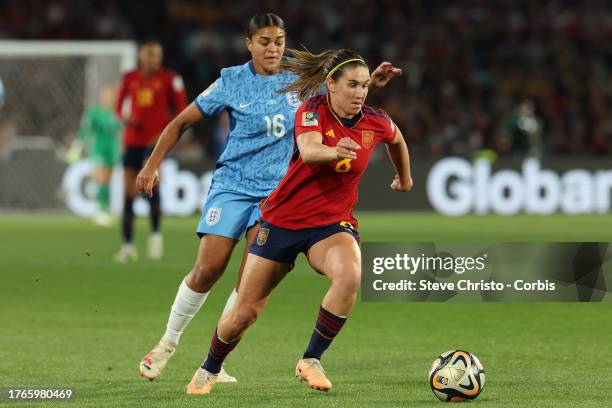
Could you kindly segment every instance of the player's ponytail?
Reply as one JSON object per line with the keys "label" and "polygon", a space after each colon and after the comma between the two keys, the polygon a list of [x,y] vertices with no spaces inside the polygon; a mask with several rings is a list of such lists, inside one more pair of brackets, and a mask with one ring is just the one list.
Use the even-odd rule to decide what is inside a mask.
{"label": "player's ponytail", "polygon": [[306,49],[302,50],[288,49],[286,52],[290,58],[285,58],[281,63],[281,70],[287,71],[297,75],[299,78],[279,92],[285,93],[295,92],[302,101],[317,93],[328,77],[337,80],[346,69],[358,66],[368,67],[362,57],[354,51],[348,49],[334,50],[328,50],[318,54],[313,54]]}

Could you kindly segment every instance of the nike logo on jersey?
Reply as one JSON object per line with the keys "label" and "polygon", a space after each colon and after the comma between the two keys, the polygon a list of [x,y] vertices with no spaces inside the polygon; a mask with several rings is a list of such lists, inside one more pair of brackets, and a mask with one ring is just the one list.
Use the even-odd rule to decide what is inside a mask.
{"label": "nike logo on jersey", "polygon": [[335,138],[335,135],[333,129],[330,130],[324,133],[326,134],[324,135]]}
{"label": "nike logo on jersey", "polygon": [[239,108],[243,109],[253,104],[254,103],[256,102],[251,102],[249,103],[243,104],[239,104]]}

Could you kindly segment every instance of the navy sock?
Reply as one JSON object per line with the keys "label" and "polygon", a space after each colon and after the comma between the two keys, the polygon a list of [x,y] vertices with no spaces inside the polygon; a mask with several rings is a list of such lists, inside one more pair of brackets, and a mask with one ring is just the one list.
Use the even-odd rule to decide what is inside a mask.
{"label": "navy sock", "polygon": [[211,341],[211,346],[207,358],[203,363],[202,368],[211,373],[216,374],[220,372],[222,364],[225,359],[230,352],[235,348],[239,341],[239,340],[232,343],[227,343],[223,341],[219,338],[217,334],[217,330],[216,329]]}
{"label": "navy sock", "polygon": [[159,232],[160,226],[161,214],[160,193],[159,188],[157,185],[153,190],[153,195],[149,198],[150,208],[150,214],[151,228],[152,232]]}
{"label": "navy sock", "polygon": [[133,236],[133,221],[134,217],[133,206],[133,197],[124,197],[124,207],[122,223],[122,228],[123,242],[128,244],[132,242]]}
{"label": "navy sock", "polygon": [[303,358],[313,358],[320,359],[323,353],[329,346],[343,326],[347,319],[335,315],[325,309],[321,306],[315,327],[306,351],[303,356]]}

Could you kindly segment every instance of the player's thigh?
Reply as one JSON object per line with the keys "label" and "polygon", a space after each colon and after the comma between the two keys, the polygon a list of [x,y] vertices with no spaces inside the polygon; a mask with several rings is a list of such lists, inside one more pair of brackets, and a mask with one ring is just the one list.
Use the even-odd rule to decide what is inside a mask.
{"label": "player's thigh", "polygon": [[212,278],[217,279],[223,272],[228,264],[237,241],[226,237],[213,235],[203,235],[200,239],[197,256],[192,270],[192,274],[201,279]]}
{"label": "player's thigh", "polygon": [[249,246],[254,240],[257,234],[258,230],[258,225],[256,224],[247,229],[246,240],[238,276],[237,281],[235,287],[237,291],[240,289],[240,284],[248,256],[249,252]]}
{"label": "player's thigh", "polygon": [[137,194],[136,179],[137,173],[135,169],[129,168],[124,168],[124,195],[127,197],[135,197]]}
{"label": "player's thigh", "polygon": [[144,152],[143,148],[135,147],[128,147],[124,153],[122,163],[123,161],[124,177],[124,194],[128,197],[134,197],[137,195],[136,178],[138,173],[141,169],[144,157]]}
{"label": "player's thigh", "polygon": [[361,254],[359,246],[354,236],[347,232],[338,232],[318,242],[317,242],[309,248],[307,255],[308,261],[313,268],[325,276],[333,282],[340,283],[344,283],[352,287],[359,284],[361,276]]}
{"label": "player's thigh", "polygon": [[236,302],[230,313],[225,314],[222,318],[219,324],[219,335],[224,338],[232,339],[234,335],[239,337],[249,326],[255,322],[263,310],[272,291],[284,277],[290,269],[290,264],[271,260],[250,253],[247,258],[245,265],[241,286],[237,296]]}
{"label": "player's thigh", "polygon": [[264,258],[250,253],[247,257],[241,282],[241,286],[238,295],[235,308],[239,309],[242,308],[254,309],[260,312],[272,291],[291,269],[290,263],[279,262]]}

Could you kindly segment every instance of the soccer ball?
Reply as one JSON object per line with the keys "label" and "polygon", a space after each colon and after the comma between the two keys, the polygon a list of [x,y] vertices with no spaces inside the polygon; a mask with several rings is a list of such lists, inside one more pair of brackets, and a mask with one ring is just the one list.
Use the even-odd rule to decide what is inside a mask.
{"label": "soccer ball", "polygon": [[474,399],[481,393],[485,383],[485,375],[484,368],[476,356],[466,351],[458,350],[452,350],[441,354],[433,363],[429,375],[429,382],[432,390],[436,397],[442,401],[448,401],[457,402]]}

